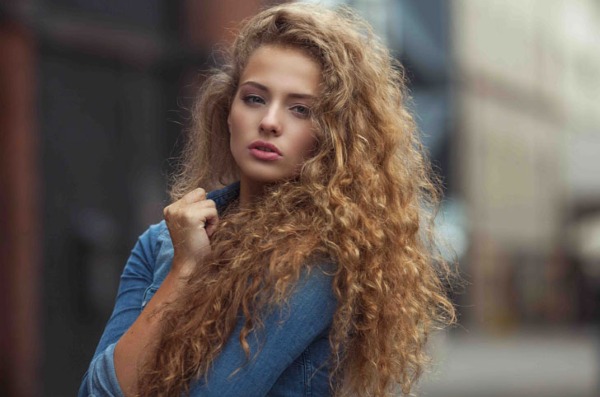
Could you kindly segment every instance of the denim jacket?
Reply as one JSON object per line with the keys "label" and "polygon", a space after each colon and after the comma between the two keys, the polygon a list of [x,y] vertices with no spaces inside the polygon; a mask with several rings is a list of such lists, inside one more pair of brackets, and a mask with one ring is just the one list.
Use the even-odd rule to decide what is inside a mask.
{"label": "denim jacket", "polygon": [[[328,334],[337,304],[331,285],[331,265],[324,264],[304,273],[295,287],[287,305],[267,316],[264,321],[264,330],[251,333],[247,339],[251,350],[249,360],[242,349],[238,338],[244,322],[241,318],[224,348],[214,362],[206,379],[202,378],[191,385],[191,397],[280,396],[330,396],[328,361],[330,350]],[[170,269],[174,251],[166,224],[162,222],[152,226],[140,236],[123,271],[114,309],[80,387],[78,396],[123,396],[115,372],[113,356],[116,343],[136,319],[164,280]],[[218,212],[222,213],[226,206],[239,195],[239,182],[210,193],[206,197],[215,201]]]}

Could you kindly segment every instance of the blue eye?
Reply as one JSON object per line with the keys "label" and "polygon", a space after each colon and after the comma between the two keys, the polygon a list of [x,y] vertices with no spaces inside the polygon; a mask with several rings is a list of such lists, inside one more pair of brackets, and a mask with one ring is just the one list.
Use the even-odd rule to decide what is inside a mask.
{"label": "blue eye", "polygon": [[293,112],[304,118],[308,118],[310,115],[310,108],[306,107],[308,106],[298,105],[296,105],[291,108]]}
{"label": "blue eye", "polygon": [[264,104],[264,100],[259,96],[255,95],[247,95],[242,98],[242,100],[247,104]]}

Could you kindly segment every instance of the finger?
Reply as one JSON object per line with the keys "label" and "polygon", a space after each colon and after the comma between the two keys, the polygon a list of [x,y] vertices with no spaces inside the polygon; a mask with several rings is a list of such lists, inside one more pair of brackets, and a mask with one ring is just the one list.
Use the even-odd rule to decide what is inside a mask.
{"label": "finger", "polygon": [[203,200],[199,202],[195,203],[192,204],[195,206],[197,206],[203,208],[216,208],[216,204],[215,201],[208,199],[210,200]]}
{"label": "finger", "polygon": [[214,215],[214,216],[206,218],[206,222],[205,226],[206,232],[209,238],[212,236],[216,229],[219,220],[218,215],[218,214],[215,210]]}
{"label": "finger", "polygon": [[204,200],[205,200],[206,196],[206,193],[204,189],[200,188],[197,188],[193,190],[184,195],[179,201],[180,201],[184,204],[190,204]]}
{"label": "finger", "polygon": [[173,213],[175,208],[175,203],[174,203],[167,206],[163,209],[163,216],[165,220],[169,220]]}
{"label": "finger", "polygon": [[207,209],[216,210],[216,203],[212,200],[204,200],[200,201],[187,204],[179,201],[166,208],[164,213],[169,215],[173,218],[177,218],[186,217],[186,213],[193,214],[197,214],[199,210],[203,209]]}
{"label": "finger", "polygon": [[204,201],[206,194],[203,188],[198,188],[189,192],[182,197],[178,200],[172,203],[163,209],[163,217],[167,220],[171,217],[175,217],[181,210],[185,210],[185,207],[192,204]]}
{"label": "finger", "polygon": [[187,207],[186,209],[180,210],[175,214],[173,214],[172,218],[177,226],[182,227],[190,227],[194,228],[199,227],[205,227],[206,224],[212,222],[212,219],[218,217],[216,208],[204,208],[195,206],[193,207]]}

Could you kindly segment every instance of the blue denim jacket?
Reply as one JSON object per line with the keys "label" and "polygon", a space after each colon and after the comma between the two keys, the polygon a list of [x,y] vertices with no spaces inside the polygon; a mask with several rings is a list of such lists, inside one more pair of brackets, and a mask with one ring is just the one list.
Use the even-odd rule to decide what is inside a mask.
{"label": "blue denim jacket", "polygon": [[[202,379],[192,384],[191,393],[192,397],[265,396],[330,396],[328,361],[330,350],[328,334],[337,303],[331,287],[332,277],[325,272],[331,269],[331,265],[323,265],[303,274],[286,306],[280,310],[276,310],[264,320],[264,331],[251,334],[248,339],[251,349],[249,361],[241,347],[238,337],[243,324],[241,320],[213,365],[206,381]],[[123,396],[114,369],[113,353],[116,343],[136,319],[164,280],[170,269],[174,250],[165,221],[150,227],[139,239],[133,250],[122,274],[114,310],[106,326],[90,365],[83,379],[78,396]],[[239,193],[239,182],[208,194],[208,198],[214,200],[220,214]]]}

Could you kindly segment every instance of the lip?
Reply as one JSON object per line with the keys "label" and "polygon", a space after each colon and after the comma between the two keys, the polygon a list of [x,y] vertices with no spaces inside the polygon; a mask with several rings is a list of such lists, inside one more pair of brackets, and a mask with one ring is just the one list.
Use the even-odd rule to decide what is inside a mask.
{"label": "lip", "polygon": [[[253,156],[259,160],[272,161],[279,159],[282,155],[278,147],[271,143],[263,141],[258,140],[251,143],[248,148]],[[269,152],[263,149],[269,149]]]}

